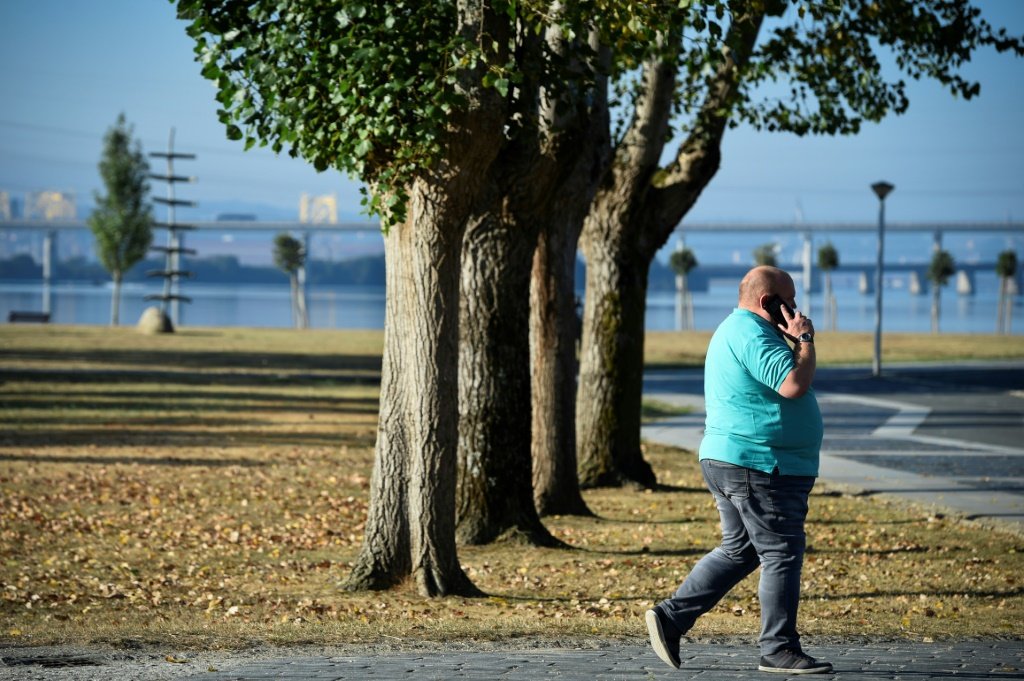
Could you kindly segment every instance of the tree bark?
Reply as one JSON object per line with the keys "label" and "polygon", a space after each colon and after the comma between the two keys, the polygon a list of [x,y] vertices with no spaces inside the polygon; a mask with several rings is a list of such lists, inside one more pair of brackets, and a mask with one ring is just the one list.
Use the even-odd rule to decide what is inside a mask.
{"label": "tree bark", "polygon": [[530,368],[529,343],[529,282],[536,229],[516,222],[502,207],[509,205],[496,185],[480,216],[471,221],[464,238],[460,306],[459,375],[459,477],[457,495],[457,537],[467,544],[484,544],[503,536],[534,545],[554,546],[560,544],[542,524],[533,503],[531,477]]}
{"label": "tree bark", "polygon": [[457,346],[459,257],[464,229],[457,224],[447,223],[433,211],[445,200],[421,185],[412,194],[407,222],[392,229],[385,239],[387,296],[379,426],[364,542],[347,588],[387,589],[412,574],[420,593],[428,596],[480,594],[459,566],[455,542],[455,503],[457,424]]}
{"label": "tree bark", "polygon": [[940,307],[941,286],[936,282],[932,282],[931,320],[931,330],[933,334],[937,334],[939,331]]}
{"label": "tree bark", "polygon": [[[546,228],[562,229],[574,220],[579,225],[592,195],[591,154],[579,152],[581,140],[591,129],[590,109],[581,109],[578,102],[564,101],[566,113],[558,114],[556,103],[567,94],[576,94],[585,81],[546,87],[535,78],[536,70],[526,69],[527,76],[517,85],[514,106],[517,124],[503,146],[490,178],[490,195],[480,208],[466,235],[463,257],[460,381],[460,477],[458,501],[458,534],[464,542],[483,543],[507,533],[529,543],[551,546],[560,545],[541,524],[531,490],[531,396],[530,291],[531,269],[539,232]],[[524,64],[542,64],[546,50],[564,56],[571,62],[575,52],[560,28],[553,25],[543,37],[527,30],[519,39],[518,55]],[[580,512],[585,509],[576,483],[574,462],[570,471]]]}
{"label": "tree bark", "polygon": [[582,242],[587,264],[587,295],[584,318],[584,338],[577,412],[580,481],[583,486],[616,485],[629,481],[650,487],[657,482],[640,449],[640,408],[642,397],[644,319],[648,269],[651,261],[719,169],[720,146],[740,78],[741,66],[750,58],[764,15],[761,5],[753,13],[735,15],[712,83],[690,132],[667,167],[658,167],[669,131],[676,80],[676,52],[681,40],[681,27],[671,26],[664,38],[664,51],[644,64],[641,92],[632,122],[617,147],[611,171],[600,188],[584,225]]}
{"label": "tree bark", "polygon": [[[411,183],[405,221],[385,235],[386,288],[385,335],[378,434],[364,542],[346,586],[350,589],[384,589],[412,576],[422,596],[481,595],[462,570],[458,560],[455,539],[455,496],[458,437],[457,388],[460,253],[466,224],[501,141],[506,113],[503,98],[493,89],[479,87],[486,65],[479,62],[470,70],[459,74],[458,87],[466,103],[452,114],[443,159]],[[503,63],[509,19],[480,0],[458,0],[459,32],[474,44],[488,34],[499,51],[493,63]]]}
{"label": "tree bark", "polygon": [[111,307],[111,326],[115,326],[119,325],[119,312],[121,293],[122,274],[118,271],[113,273],[113,285]]}
{"label": "tree bark", "polygon": [[[583,242],[586,261],[586,296],[583,321],[584,327],[577,408],[577,425],[579,436],[579,480],[582,487],[613,486],[633,482],[649,488],[656,484],[654,472],[643,458],[640,446],[640,425],[643,377],[644,321],[649,260],[622,240],[609,238],[607,232],[599,235],[601,224],[588,220],[589,237]],[[613,225],[606,223],[602,227],[614,229]]]}
{"label": "tree bark", "polygon": [[577,472],[575,410],[576,399],[577,345],[581,330],[576,317],[575,279],[576,247],[582,220],[567,223],[549,222],[539,235],[533,263],[530,296],[531,318],[532,438],[534,503],[540,515],[592,515],[581,494]]}
{"label": "tree bark", "polygon": [[[582,329],[576,310],[575,279],[577,245],[587,211],[610,161],[608,92],[611,52],[609,47],[601,44],[597,31],[588,36],[595,60],[593,91],[588,110],[578,111],[574,121],[558,120],[556,97],[545,99],[543,117],[552,133],[547,151],[560,167],[555,189],[547,206],[532,218],[541,225],[534,256],[530,293],[531,307],[530,325],[533,439],[532,443],[534,502],[541,515],[592,515],[581,494],[578,476],[575,412],[578,366],[577,349]],[[549,33],[549,44],[557,45],[562,35],[556,30]]]}
{"label": "tree bark", "polygon": [[[638,219],[668,131],[672,95],[675,85],[675,67],[673,59],[655,57],[646,63],[643,71],[643,93],[637,103],[635,118],[617,149],[612,169],[598,191],[583,226],[582,246],[586,263],[586,289],[577,412],[579,475],[582,487],[618,485],[631,481],[650,488],[657,482],[654,473],[640,450],[640,415],[643,375],[644,314],[649,261],[639,247],[645,225]],[[665,38],[671,45],[682,38],[674,33]]]}

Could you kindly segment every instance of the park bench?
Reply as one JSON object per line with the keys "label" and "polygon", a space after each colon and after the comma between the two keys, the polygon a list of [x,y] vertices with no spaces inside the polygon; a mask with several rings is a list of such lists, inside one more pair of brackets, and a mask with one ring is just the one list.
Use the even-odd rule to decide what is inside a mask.
{"label": "park bench", "polygon": [[23,322],[42,323],[46,323],[50,321],[50,313],[46,312],[24,311],[10,311],[8,315],[8,322],[13,323]]}

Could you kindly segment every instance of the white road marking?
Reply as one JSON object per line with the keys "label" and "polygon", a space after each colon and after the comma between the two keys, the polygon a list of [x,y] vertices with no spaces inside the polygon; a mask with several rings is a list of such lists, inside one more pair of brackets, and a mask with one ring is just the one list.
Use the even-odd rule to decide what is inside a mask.
{"label": "white road marking", "polygon": [[[873,431],[870,436],[884,439],[903,440],[922,444],[935,445],[966,450],[981,451],[1016,456],[1024,456],[1024,449],[943,437],[917,435],[913,432],[925,421],[931,412],[930,408],[898,401],[856,395],[836,393],[819,395],[825,401],[843,402],[894,410],[897,412]],[[914,455],[911,451],[905,455]]]}

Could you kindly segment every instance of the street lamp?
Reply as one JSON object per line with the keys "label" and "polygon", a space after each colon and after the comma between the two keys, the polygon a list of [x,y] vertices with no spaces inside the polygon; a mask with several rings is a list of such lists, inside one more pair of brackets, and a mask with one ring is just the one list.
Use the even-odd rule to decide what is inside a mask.
{"label": "street lamp", "polygon": [[883,181],[872,184],[871,188],[879,200],[879,213],[875,286],[875,320],[873,366],[872,373],[874,377],[879,377],[881,373],[881,341],[884,247],[885,199],[890,192],[894,189],[894,185]]}

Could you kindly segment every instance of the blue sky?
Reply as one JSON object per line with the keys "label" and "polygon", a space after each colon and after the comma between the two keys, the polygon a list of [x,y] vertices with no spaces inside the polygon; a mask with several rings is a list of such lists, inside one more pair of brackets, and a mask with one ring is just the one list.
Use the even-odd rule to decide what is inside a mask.
{"label": "blue sky", "polygon": [[[165,148],[170,127],[176,127],[177,149],[197,153],[198,161],[180,163],[179,170],[199,177],[199,184],[182,188],[181,195],[201,201],[198,217],[208,217],[230,202],[247,202],[263,218],[296,216],[300,193],[337,193],[344,213],[358,214],[358,184],[335,172],[319,174],[303,162],[258,149],[243,153],[241,144],[227,140],[217,120],[213,86],[201,77],[192,56],[192,44],[169,1],[157,0],[0,0],[0,188],[18,196],[28,191],[51,189],[74,191],[83,205],[100,186],[96,169],[103,133],[123,110],[148,152]],[[886,205],[891,220],[1024,220],[1024,127],[1019,123],[1024,107],[1024,60],[985,51],[963,72],[982,82],[981,96],[969,102],[955,99],[932,83],[914,83],[909,114],[866,127],[856,138],[804,138],[739,129],[726,133],[721,170],[688,219],[696,221],[792,222],[798,209],[806,221],[874,221],[877,205],[867,185],[884,178],[898,187]],[[986,0],[978,3],[991,23],[1024,34],[1024,1]]]}

